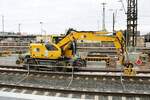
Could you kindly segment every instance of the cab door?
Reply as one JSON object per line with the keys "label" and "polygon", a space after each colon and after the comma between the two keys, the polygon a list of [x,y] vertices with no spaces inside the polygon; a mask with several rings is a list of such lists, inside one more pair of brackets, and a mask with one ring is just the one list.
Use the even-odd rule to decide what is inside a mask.
{"label": "cab door", "polygon": [[44,54],[45,58],[50,59],[59,59],[61,56],[61,50],[57,45],[48,43],[49,44],[45,44],[45,48],[46,48],[44,52]]}

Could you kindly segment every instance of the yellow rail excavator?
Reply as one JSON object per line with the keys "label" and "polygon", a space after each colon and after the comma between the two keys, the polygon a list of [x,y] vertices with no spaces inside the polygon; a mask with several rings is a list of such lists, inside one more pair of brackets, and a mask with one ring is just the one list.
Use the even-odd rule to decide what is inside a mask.
{"label": "yellow rail excavator", "polygon": [[31,43],[29,47],[29,55],[26,55],[23,59],[23,63],[26,65],[36,65],[36,68],[38,65],[38,67],[42,65],[63,66],[70,66],[75,68],[82,67],[86,67],[86,60],[76,56],[76,41],[79,40],[83,40],[98,41],[102,41],[113,42],[116,49],[117,50],[120,62],[124,67],[124,73],[127,75],[133,75],[134,71],[133,68],[133,64],[129,62],[128,54],[126,49],[125,40],[124,40],[122,32],[116,32],[116,34],[115,36],[111,36],[107,35],[108,33],[108,32],[90,31],[77,31],[73,29],[69,29],[64,37],[55,44],[56,43]]}

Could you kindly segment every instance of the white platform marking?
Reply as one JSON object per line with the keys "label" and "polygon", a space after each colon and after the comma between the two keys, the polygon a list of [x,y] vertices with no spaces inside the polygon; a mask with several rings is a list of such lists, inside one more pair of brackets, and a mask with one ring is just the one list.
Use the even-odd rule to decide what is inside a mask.
{"label": "white platform marking", "polygon": [[135,100],[140,100],[140,98],[138,97],[136,97]]}
{"label": "white platform marking", "polygon": [[122,100],[126,100],[126,96],[125,98],[123,95]]}
{"label": "white platform marking", "polygon": [[106,81],[106,78],[103,78],[103,81]]}
{"label": "white platform marking", "polygon": [[6,88],[2,88],[1,91],[7,90],[6,89]]}
{"label": "white platform marking", "polygon": [[75,78],[78,80],[81,78],[79,77]]}
{"label": "white platform marking", "polygon": [[52,76],[52,78],[55,78],[57,76]]}
{"label": "white platform marking", "polygon": [[99,96],[97,95],[95,95],[94,100],[99,100]]}
{"label": "white platform marking", "polygon": [[81,99],[85,99],[85,95],[81,95]]}
{"label": "white platform marking", "polygon": [[61,79],[64,77],[62,76],[58,77]]}
{"label": "white platform marking", "polygon": [[112,78],[112,81],[115,81],[115,78]]}
{"label": "white platform marking", "polygon": [[88,80],[90,78],[86,77],[85,80]]}
{"label": "white platform marking", "polygon": [[20,93],[24,93],[23,94],[28,90],[24,90]]}
{"label": "white platform marking", "polygon": [[37,94],[37,91],[33,91],[32,93],[33,95]]}
{"label": "white platform marking", "polygon": [[32,74],[30,74],[30,76],[35,76]]}
{"label": "white platform marking", "polygon": [[69,94],[68,97],[71,98],[73,97],[73,94]]}
{"label": "white platform marking", "polygon": [[49,95],[49,92],[44,92],[44,95],[47,96]]}
{"label": "white platform marking", "polygon": [[130,80],[130,81],[134,81],[131,77]]}
{"label": "white platform marking", "polygon": [[9,92],[15,92],[16,90],[17,89],[13,89]]}
{"label": "white platform marking", "polygon": [[60,93],[56,93],[56,95],[54,96],[58,97],[62,94]]}
{"label": "white platform marking", "polygon": [[112,100],[112,96],[108,96],[108,100]]}
{"label": "white platform marking", "polygon": [[44,78],[47,78],[49,76],[45,75],[44,74]]}
{"label": "white platform marking", "polygon": [[95,77],[94,79],[96,82],[97,78],[97,77]]}
{"label": "white platform marking", "polygon": [[37,76],[36,74],[36,77],[40,77],[39,73]]}
{"label": "white platform marking", "polygon": [[138,80],[141,82],[144,80],[140,79]]}

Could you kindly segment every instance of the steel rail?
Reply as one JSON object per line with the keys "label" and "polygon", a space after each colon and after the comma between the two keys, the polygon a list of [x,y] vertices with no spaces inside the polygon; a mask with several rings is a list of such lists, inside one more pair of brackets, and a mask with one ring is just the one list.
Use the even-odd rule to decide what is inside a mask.
{"label": "steel rail", "polygon": [[25,69],[21,66],[15,65],[0,65],[0,68],[6,68],[11,69],[9,68],[14,69]]}
{"label": "steel rail", "polygon": [[[113,69],[115,68],[111,69],[103,69],[105,68],[101,69],[96,68],[92,69],[94,68],[88,68],[84,67],[86,68],[82,67],[84,68],[80,68],[79,67],[78,72],[109,72],[120,73],[123,71],[120,69]],[[20,65],[21,66],[15,65],[0,65],[0,68],[4,68],[13,69],[26,69]],[[135,71],[138,73],[136,74],[142,73],[147,74],[145,73],[149,74],[148,73],[150,74],[150,70],[148,69],[144,70],[139,70]],[[56,65],[55,67],[57,67]],[[59,65],[59,67],[60,67],[60,66]],[[49,71],[49,70],[48,69],[48,71]]]}
{"label": "steel rail", "polygon": [[[84,72],[117,72],[115,73],[120,72],[124,72],[120,69],[116,69],[112,68],[113,69],[109,68],[111,69],[101,69],[95,68],[97,69],[84,68],[80,68],[79,71]],[[137,73],[150,73],[150,70],[148,69],[144,70],[136,70]]]}
{"label": "steel rail", "polygon": [[[101,74],[94,74],[86,73],[88,74],[78,73],[74,73],[74,77],[83,77],[96,78],[94,77],[100,78],[104,78],[102,77],[109,78],[113,78],[120,79],[120,75],[115,75]],[[72,75],[72,73],[70,72],[65,73],[63,72],[54,72],[40,71],[32,71],[34,70],[30,71],[30,74],[35,74],[35,75],[39,74],[44,75],[51,75],[62,76],[66,76],[67,77]],[[150,76],[122,76],[123,79],[132,79],[130,78],[135,79],[139,80],[140,79],[149,81],[150,80]],[[3,73],[3,72],[10,73],[18,73],[23,74],[28,73],[28,70],[14,70],[0,69],[0,72]]]}

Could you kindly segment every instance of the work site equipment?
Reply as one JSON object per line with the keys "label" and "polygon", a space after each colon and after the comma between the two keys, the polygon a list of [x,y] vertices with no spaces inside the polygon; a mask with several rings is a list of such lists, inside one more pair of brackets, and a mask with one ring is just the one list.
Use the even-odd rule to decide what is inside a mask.
{"label": "work site equipment", "polygon": [[85,40],[96,41],[100,41],[113,42],[118,54],[121,65],[128,68],[133,68],[133,64],[129,62],[128,55],[126,48],[123,36],[124,35],[120,32],[116,32],[116,34],[115,36],[111,36],[107,35],[109,33],[107,32],[89,31],[78,31],[71,29],[69,29],[67,33],[57,44],[51,43],[31,43],[30,45],[29,52],[30,50],[30,55],[27,55],[24,60],[24,64],[33,65],[31,64],[42,65],[42,64],[45,65],[59,66],[63,66],[84,67],[86,66],[86,60],[76,56],[76,41],[79,40]]}

